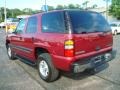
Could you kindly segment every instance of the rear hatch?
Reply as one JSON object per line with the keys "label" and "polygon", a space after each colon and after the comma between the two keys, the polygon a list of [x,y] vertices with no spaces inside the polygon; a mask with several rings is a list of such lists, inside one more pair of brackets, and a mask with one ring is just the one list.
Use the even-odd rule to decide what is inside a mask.
{"label": "rear hatch", "polygon": [[72,32],[74,36],[75,46],[75,55],[85,54],[86,53],[99,51],[99,50],[107,48],[112,46],[113,41],[112,38],[111,29],[109,25],[102,15],[98,13],[94,12],[84,11],[70,11],[68,12],[69,14],[72,26]]}

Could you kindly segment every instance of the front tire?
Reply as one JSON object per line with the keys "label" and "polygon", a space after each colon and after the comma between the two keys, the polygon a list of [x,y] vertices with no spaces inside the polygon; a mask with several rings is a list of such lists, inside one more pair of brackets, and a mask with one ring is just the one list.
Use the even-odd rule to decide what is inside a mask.
{"label": "front tire", "polygon": [[38,56],[37,62],[38,60],[37,64],[38,72],[41,78],[45,81],[50,82],[54,81],[58,78],[59,74],[59,72],[54,66],[51,59],[50,55],[47,53],[42,53],[39,55]]}
{"label": "front tire", "polygon": [[7,53],[10,60],[15,60],[16,59],[14,54],[11,49],[10,45],[8,45],[7,48]]}

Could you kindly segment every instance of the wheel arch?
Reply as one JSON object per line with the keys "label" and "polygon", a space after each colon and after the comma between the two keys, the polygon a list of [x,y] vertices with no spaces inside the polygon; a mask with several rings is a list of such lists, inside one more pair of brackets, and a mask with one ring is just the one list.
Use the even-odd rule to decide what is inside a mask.
{"label": "wheel arch", "polygon": [[50,55],[50,52],[46,49],[42,47],[35,47],[34,52],[35,57],[37,60],[38,55],[41,53],[49,53]]}
{"label": "wheel arch", "polygon": [[10,42],[9,40],[6,40],[6,48]]}

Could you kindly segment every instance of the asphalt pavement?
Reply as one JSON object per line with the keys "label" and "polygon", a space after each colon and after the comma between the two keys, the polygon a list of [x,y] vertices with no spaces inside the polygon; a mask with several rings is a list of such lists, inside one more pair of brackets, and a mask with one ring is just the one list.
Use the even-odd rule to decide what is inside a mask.
{"label": "asphalt pavement", "polygon": [[91,74],[87,73],[86,72],[74,75],[67,73],[61,72],[61,77],[56,81],[51,83],[47,83],[40,79],[40,78],[36,69],[36,68],[33,67],[24,63],[19,60],[11,61],[8,59],[5,47],[5,34],[3,30],[0,30],[0,90],[120,90],[120,60],[119,62],[120,58],[120,35],[114,36],[114,51],[115,49],[117,53],[115,59],[111,61],[107,64],[105,64],[98,68],[98,72],[94,75],[89,75]]}
{"label": "asphalt pavement", "polygon": [[44,89],[40,84],[35,81],[37,80],[32,79],[28,73],[26,73],[24,69],[13,61],[10,61],[7,56],[5,46],[5,34],[3,30],[0,30],[0,90],[44,90]]}

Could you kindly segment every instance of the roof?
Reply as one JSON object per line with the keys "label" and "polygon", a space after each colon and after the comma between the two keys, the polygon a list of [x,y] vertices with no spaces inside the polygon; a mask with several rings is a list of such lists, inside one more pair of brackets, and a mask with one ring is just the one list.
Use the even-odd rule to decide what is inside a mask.
{"label": "roof", "polygon": [[42,15],[48,13],[58,12],[71,11],[82,11],[87,12],[98,13],[98,12],[86,10],[74,9],[65,9],[63,10],[56,10],[45,12],[40,13],[29,16],[30,17],[38,15]]}
{"label": "roof", "polygon": [[99,13],[95,11],[86,10],[74,9],[65,9],[63,10],[55,10],[46,12],[40,13],[38,14],[50,13],[54,12],[58,12],[69,11],[81,11],[88,12]]}

